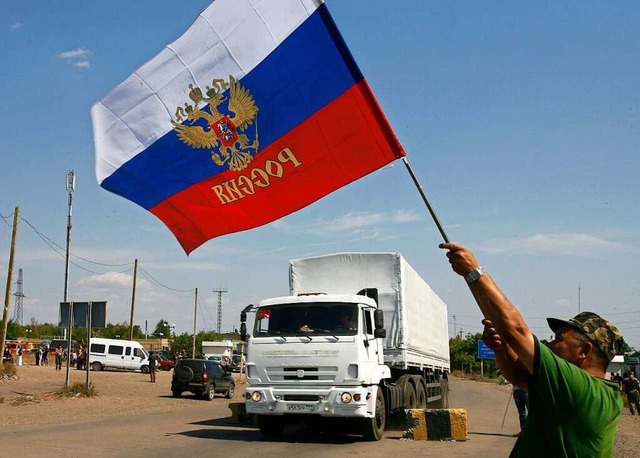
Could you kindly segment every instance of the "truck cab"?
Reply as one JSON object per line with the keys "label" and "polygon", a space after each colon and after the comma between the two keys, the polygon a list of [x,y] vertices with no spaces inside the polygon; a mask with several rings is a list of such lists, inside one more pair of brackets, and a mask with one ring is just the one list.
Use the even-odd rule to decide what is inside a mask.
{"label": "truck cab", "polygon": [[362,295],[322,294],[308,294],[264,300],[255,309],[255,320],[248,343],[247,380],[251,386],[245,392],[247,413],[257,414],[263,433],[280,429],[285,416],[291,414],[307,414],[316,416],[374,418],[376,409],[376,391],[381,380],[390,377],[390,369],[384,364],[383,345],[384,332],[381,313],[373,299]]}

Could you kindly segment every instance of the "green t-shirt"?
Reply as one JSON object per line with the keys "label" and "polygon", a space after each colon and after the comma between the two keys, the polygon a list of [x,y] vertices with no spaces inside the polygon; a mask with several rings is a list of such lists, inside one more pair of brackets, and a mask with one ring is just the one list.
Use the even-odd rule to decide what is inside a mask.
{"label": "green t-shirt", "polygon": [[623,406],[617,383],[595,377],[585,371],[555,355],[546,345],[541,345],[535,337],[535,356],[533,373],[528,378],[529,414],[525,426],[512,452],[510,457],[581,457],[611,457],[613,453],[613,445],[617,427],[622,412]]}

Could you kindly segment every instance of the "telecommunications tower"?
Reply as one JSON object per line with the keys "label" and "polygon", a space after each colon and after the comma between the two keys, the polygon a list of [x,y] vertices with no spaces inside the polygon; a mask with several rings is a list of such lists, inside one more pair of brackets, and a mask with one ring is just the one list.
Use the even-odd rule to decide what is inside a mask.
{"label": "telecommunications tower", "polygon": [[221,334],[222,311],[222,294],[228,292],[228,289],[220,287],[216,290],[211,291],[218,294],[217,319],[217,328],[216,333]]}
{"label": "telecommunications tower", "polygon": [[15,299],[15,305],[14,310],[13,321],[18,324],[23,325],[23,299],[25,296],[23,292],[23,270],[21,267],[19,270],[17,283],[16,284],[16,292],[14,293]]}

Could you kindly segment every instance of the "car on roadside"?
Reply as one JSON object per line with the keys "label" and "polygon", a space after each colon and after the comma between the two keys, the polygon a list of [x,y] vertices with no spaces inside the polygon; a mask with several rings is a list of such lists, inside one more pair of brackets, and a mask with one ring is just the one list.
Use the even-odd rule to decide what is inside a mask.
{"label": "car on roadside", "polygon": [[175,363],[163,354],[159,352],[156,352],[158,359],[158,370],[170,371],[170,370],[174,368],[175,364]]}
{"label": "car on roadside", "polygon": [[213,400],[216,394],[222,394],[229,399],[233,398],[235,387],[235,382],[231,374],[220,364],[212,360],[184,358],[176,363],[172,378],[171,389],[173,397],[180,397],[183,392],[190,392],[201,398],[209,401]]}

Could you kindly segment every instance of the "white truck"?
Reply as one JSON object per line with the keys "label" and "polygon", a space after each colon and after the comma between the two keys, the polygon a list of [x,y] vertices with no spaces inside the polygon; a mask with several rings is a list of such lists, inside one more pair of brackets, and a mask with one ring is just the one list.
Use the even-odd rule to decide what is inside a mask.
{"label": "white truck", "polygon": [[[290,261],[290,296],[262,300],[257,306],[248,306],[241,314],[241,334],[247,345],[245,405],[247,413],[256,415],[262,435],[269,438],[279,438],[287,421],[314,423],[319,419],[341,419],[351,426],[357,426],[367,440],[380,440],[385,430],[389,414],[407,408],[448,407],[447,379],[450,369],[447,306],[399,253],[340,253]],[[249,334],[245,323],[248,313],[255,313],[255,320]]]}

